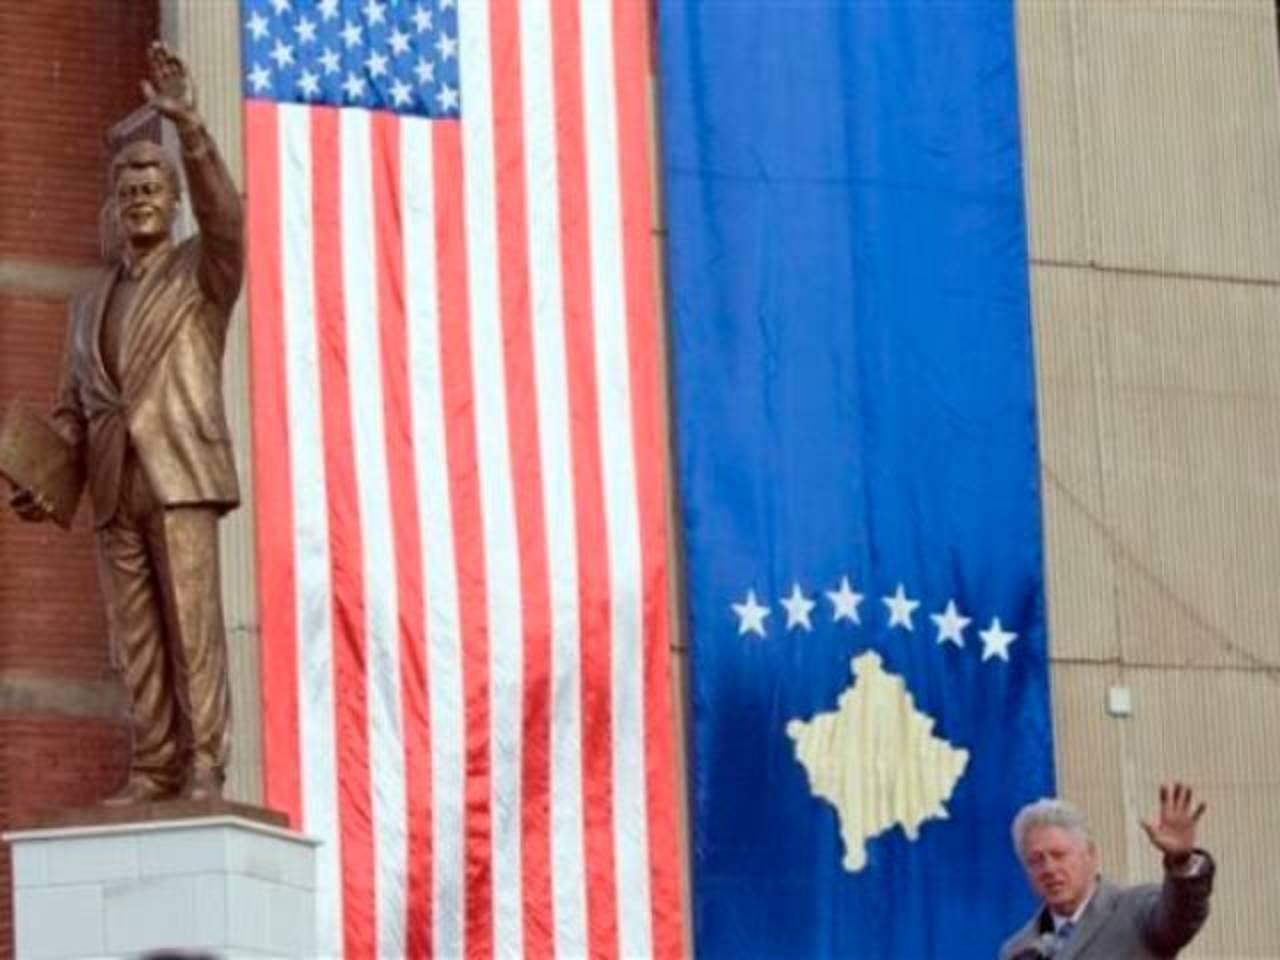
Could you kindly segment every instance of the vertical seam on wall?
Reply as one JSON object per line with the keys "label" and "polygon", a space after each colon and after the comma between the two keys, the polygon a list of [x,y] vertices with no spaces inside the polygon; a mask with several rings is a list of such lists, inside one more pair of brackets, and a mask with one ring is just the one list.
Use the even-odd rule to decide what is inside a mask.
{"label": "vertical seam on wall", "polygon": [[[1097,175],[1090,149],[1092,129],[1088,122],[1089,115],[1085,76],[1086,46],[1081,1],[1075,0],[1070,7],[1069,27],[1072,46],[1072,74],[1085,253],[1089,269],[1086,274],[1086,302],[1089,313],[1091,374],[1096,427],[1099,501],[1099,513],[1107,534],[1105,542],[1112,569],[1110,586],[1114,645],[1118,661],[1116,681],[1126,683],[1126,660],[1121,619],[1121,557],[1112,508],[1115,467],[1112,455],[1114,440],[1109,401],[1114,394],[1110,363],[1111,338],[1103,313],[1097,266],[1099,255],[1093,178]],[[1140,861],[1140,840],[1136,826],[1137,790],[1133,739],[1126,720],[1115,718],[1109,722],[1121,724],[1118,731],[1125,854],[1124,874],[1132,881]]]}

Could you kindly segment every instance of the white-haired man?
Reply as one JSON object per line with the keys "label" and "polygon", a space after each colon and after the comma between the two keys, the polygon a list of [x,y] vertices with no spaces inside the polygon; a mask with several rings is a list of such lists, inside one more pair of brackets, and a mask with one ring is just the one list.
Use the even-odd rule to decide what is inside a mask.
{"label": "white-haired man", "polygon": [[1174,957],[1198,933],[1208,916],[1215,864],[1207,852],[1196,846],[1196,829],[1206,805],[1196,804],[1191,788],[1180,783],[1160,787],[1157,816],[1140,822],[1153,846],[1163,854],[1165,873],[1163,883],[1120,888],[1099,876],[1099,857],[1084,816],[1064,800],[1046,799],[1027,805],[1015,817],[1012,828],[1013,841],[1034,892],[1044,901],[1039,911],[1001,947],[1001,960],[1141,960]]}

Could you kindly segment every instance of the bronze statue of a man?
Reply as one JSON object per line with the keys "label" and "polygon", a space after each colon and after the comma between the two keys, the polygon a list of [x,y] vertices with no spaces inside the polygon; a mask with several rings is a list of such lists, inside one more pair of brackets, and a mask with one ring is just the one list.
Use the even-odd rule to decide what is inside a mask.
{"label": "bronze statue of a man", "polygon": [[[229,695],[225,633],[221,611],[217,527],[220,517],[238,504],[239,494],[221,392],[221,369],[230,315],[241,285],[244,264],[243,215],[238,193],[200,117],[185,64],[159,42],[149,52],[151,78],[142,87],[152,107],[177,128],[198,234],[175,245],[171,233],[180,197],[179,175],[162,147],[142,140],[123,147],[112,160],[111,179],[122,250],[95,286],[72,303],[54,423],[83,460],[93,510],[101,584],[105,598],[113,654],[130,696],[134,740],[128,781],[107,803],[135,803],[179,797],[199,800],[220,797],[229,751]],[[10,500],[17,514],[30,521],[47,519],[48,505],[29,491],[19,489]]]}

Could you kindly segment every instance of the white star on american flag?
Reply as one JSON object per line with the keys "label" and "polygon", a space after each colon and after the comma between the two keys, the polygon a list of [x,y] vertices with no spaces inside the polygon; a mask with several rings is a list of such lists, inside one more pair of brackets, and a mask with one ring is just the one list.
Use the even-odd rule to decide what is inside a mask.
{"label": "white star on american flag", "polygon": [[377,78],[387,74],[388,58],[383,54],[375,50],[371,52],[365,61],[365,65],[372,77]]}
{"label": "white star on american flag", "polygon": [[458,92],[447,84],[443,84],[440,90],[437,94],[436,99],[442,111],[457,110],[459,103],[459,99]]}
{"label": "white star on american flag", "polygon": [[363,28],[357,23],[347,20],[341,33],[342,38],[348,49],[360,45],[363,41]]}
{"label": "white star on american flag", "polygon": [[339,0],[319,0],[318,9],[322,17],[326,21],[336,18],[338,10]]}
{"label": "white star on american flag", "polygon": [[269,21],[264,17],[258,11],[254,11],[247,21],[247,27],[255,40],[263,40],[269,33]]}
{"label": "white star on american flag", "polygon": [[297,84],[298,88],[303,95],[309,97],[315,97],[319,92],[319,77],[309,69],[304,69],[300,76]]}
{"label": "white star on american flag", "polygon": [[301,17],[294,26],[294,30],[300,45],[306,45],[316,41],[316,25],[306,17]]}
{"label": "white star on american flag", "polygon": [[366,18],[371,25],[382,23],[385,18],[386,4],[377,2],[377,0],[367,0],[363,10]]}
{"label": "white star on american flag", "polygon": [[342,85],[345,92],[349,100],[354,100],[364,97],[366,85],[365,79],[350,71]]}
{"label": "white star on american flag", "polygon": [[388,42],[393,53],[398,56],[405,54],[408,50],[410,45],[410,39],[409,35],[403,32],[397,27],[388,35]]}
{"label": "white star on american flag", "polygon": [[254,65],[249,75],[250,83],[256,92],[262,92],[270,88],[271,82],[271,71],[260,63]]}
{"label": "white star on american flag", "polygon": [[434,64],[420,57],[415,67],[414,71],[419,81],[423,85],[427,85],[434,82]]}
{"label": "white star on american flag", "polygon": [[412,102],[411,89],[402,79],[397,78],[392,84],[391,89],[391,96],[394,103],[399,106],[404,106]]}
{"label": "white star on american flag", "polygon": [[442,33],[437,41],[436,46],[442,60],[448,60],[456,56],[457,44],[457,40]]}
{"label": "white star on american flag", "polygon": [[432,20],[432,12],[426,9],[419,7],[414,12],[411,17],[416,30],[420,33],[424,33],[430,31],[433,25]]}
{"label": "white star on american flag", "polygon": [[276,63],[278,68],[282,69],[294,63],[292,47],[277,39],[270,56]]}

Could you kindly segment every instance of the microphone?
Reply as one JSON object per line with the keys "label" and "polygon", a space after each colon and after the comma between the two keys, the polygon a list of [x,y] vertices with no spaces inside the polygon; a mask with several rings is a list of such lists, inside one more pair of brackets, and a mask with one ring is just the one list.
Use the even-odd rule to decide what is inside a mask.
{"label": "microphone", "polygon": [[1055,932],[1043,932],[1032,944],[1013,956],[1010,960],[1051,960],[1058,954],[1060,945]]}

